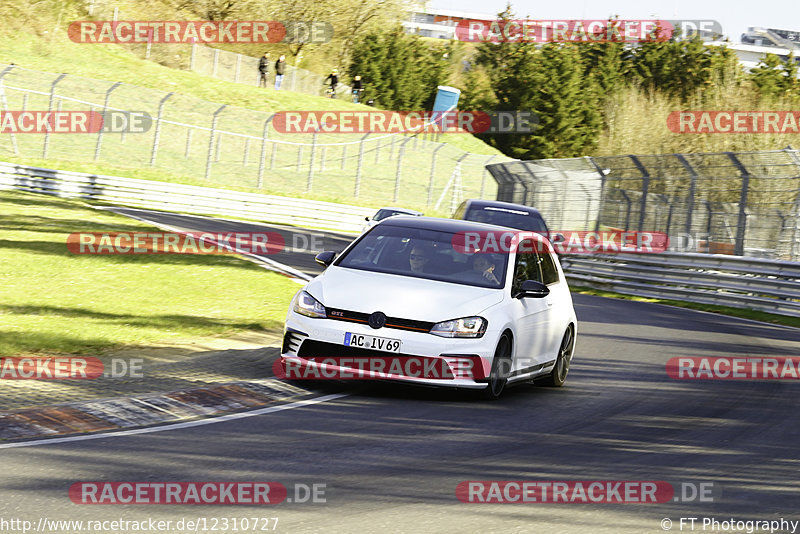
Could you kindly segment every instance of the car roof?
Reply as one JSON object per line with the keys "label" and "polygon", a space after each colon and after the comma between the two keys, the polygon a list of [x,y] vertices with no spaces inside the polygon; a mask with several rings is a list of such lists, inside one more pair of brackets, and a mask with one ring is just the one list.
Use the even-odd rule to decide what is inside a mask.
{"label": "car roof", "polygon": [[381,211],[385,210],[390,211],[396,211],[404,213],[418,215],[422,215],[422,213],[418,211],[406,208],[390,207],[382,207],[377,210],[377,211]]}
{"label": "car roof", "polygon": [[506,209],[511,209],[520,211],[524,211],[528,213],[537,215],[541,217],[539,210],[533,207],[524,205],[506,202],[498,201],[475,199],[469,199],[466,204],[471,208],[476,207],[483,208],[488,207],[492,207]]}
{"label": "car roof", "polygon": [[[399,226],[409,228],[457,233],[463,231],[494,231],[507,232],[510,230],[516,230],[508,227],[491,224],[458,219],[448,219],[433,217],[416,217],[399,215],[381,221],[381,225]],[[538,238],[542,238],[541,234],[516,229],[517,232],[521,232],[530,233]]]}

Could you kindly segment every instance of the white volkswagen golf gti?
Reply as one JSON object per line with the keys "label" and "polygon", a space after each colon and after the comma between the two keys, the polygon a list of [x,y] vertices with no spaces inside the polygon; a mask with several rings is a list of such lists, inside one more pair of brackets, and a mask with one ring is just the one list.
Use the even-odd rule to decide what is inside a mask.
{"label": "white volkswagen golf gti", "polygon": [[487,398],[498,398],[508,383],[534,380],[550,386],[561,386],[566,379],[575,346],[577,322],[568,285],[550,242],[535,233],[524,233],[486,224],[439,218],[397,216],[386,219],[355,240],[340,254],[324,251],[315,258],[327,268],[294,296],[286,320],[280,363],[288,378],[344,379],[349,378],[400,380],[423,385],[481,389]]}

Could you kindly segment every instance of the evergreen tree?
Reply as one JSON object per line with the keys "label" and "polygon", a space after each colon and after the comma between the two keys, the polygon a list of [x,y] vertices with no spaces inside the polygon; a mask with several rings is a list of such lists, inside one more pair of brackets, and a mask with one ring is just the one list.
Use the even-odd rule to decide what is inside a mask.
{"label": "evergreen tree", "polygon": [[535,91],[530,102],[532,107],[539,117],[540,125],[534,134],[523,140],[519,147],[524,149],[522,155],[527,158],[566,157],[580,156],[595,146],[600,133],[602,122],[599,110],[598,94],[593,83],[588,83],[583,75],[584,67],[577,45],[546,44],[542,48],[536,65],[534,79]]}
{"label": "evergreen tree", "polygon": [[750,79],[758,89],[761,95],[769,99],[776,99],[783,96],[793,97],[800,96],[800,82],[797,77],[798,71],[798,66],[792,53],[784,60],[774,54],[767,54],[757,67],[751,70]]}
{"label": "evergreen tree", "polygon": [[365,85],[364,99],[374,99],[376,105],[388,109],[418,111],[429,109],[435,96],[437,86],[446,82],[453,65],[448,61],[450,45],[434,44],[430,45],[417,36],[405,34],[401,26],[388,31],[376,31],[369,34],[360,43],[356,44],[350,65],[347,69],[349,76],[361,75]]}

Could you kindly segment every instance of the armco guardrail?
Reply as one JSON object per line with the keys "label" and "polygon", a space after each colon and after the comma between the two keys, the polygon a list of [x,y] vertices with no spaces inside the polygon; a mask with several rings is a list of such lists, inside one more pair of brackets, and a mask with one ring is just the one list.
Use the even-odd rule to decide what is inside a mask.
{"label": "armco guardrail", "polygon": [[373,214],[375,209],[325,202],[299,199],[153,181],[31,167],[4,162],[0,162],[0,187],[65,197],[81,198],[123,205],[188,213],[223,215],[294,225],[335,230],[342,232],[359,233],[365,216]]}
{"label": "armco guardrail", "polygon": [[[752,309],[800,317],[800,263],[722,255],[674,253],[657,254],[583,255],[563,255],[562,262],[566,275],[572,284],[616,291],[620,293]],[[223,215],[348,232],[358,232],[365,216],[372,213],[372,209],[347,205],[160,182],[39,168],[0,162],[0,187],[65,197],[81,198],[117,204],[189,213]]]}
{"label": "armco guardrail", "polygon": [[636,296],[660,298],[757,310],[791,316],[800,317],[800,263],[786,261],[719,255],[674,253],[657,254],[581,255],[564,255],[561,260],[567,277],[572,285],[603,289]]}

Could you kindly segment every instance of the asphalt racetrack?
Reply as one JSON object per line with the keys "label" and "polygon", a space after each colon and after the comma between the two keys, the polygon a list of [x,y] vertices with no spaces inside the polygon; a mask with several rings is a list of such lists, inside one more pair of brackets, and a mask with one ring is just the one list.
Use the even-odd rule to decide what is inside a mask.
{"label": "asphalt racetrack", "polygon": [[[25,447],[0,449],[3,467],[0,518],[26,520],[37,528],[42,518],[85,522],[52,532],[100,532],[85,521],[162,521],[166,531],[148,527],[136,532],[212,532],[256,531],[341,533],[358,532],[567,532],[571,533],[692,531],[689,518],[695,518],[694,532],[746,532],[746,521],[776,521],[780,532],[792,532],[790,521],[800,521],[800,383],[796,380],[676,380],[667,376],[666,361],[677,356],[800,356],[800,330],[647,303],[574,295],[579,327],[575,356],[565,387],[553,389],[526,384],[509,389],[498,402],[485,402],[463,393],[380,383],[356,384],[304,384],[319,392],[322,402],[193,427],[165,427],[149,433],[75,441],[37,442]],[[70,486],[80,481],[135,482],[275,481],[288,488],[287,500],[272,505],[166,504],[76,504],[69,497]],[[455,490],[465,481],[513,481],[665,481],[676,490],[667,502],[630,503],[576,502],[523,502],[501,504],[460,501]],[[149,218],[188,230],[221,230],[218,222],[163,213]],[[310,274],[319,272],[310,252],[277,253],[273,259]],[[227,221],[225,231],[254,231],[250,224]],[[280,349],[265,348],[265,368],[270,368]],[[256,528],[243,529],[243,518],[263,518]],[[347,238],[325,234],[331,245],[347,243]],[[317,502],[308,499],[305,489],[317,487]],[[697,488],[714,488],[701,499],[693,494]],[[23,532],[7,522],[2,532]],[[186,528],[186,521],[198,521],[197,529]]]}

